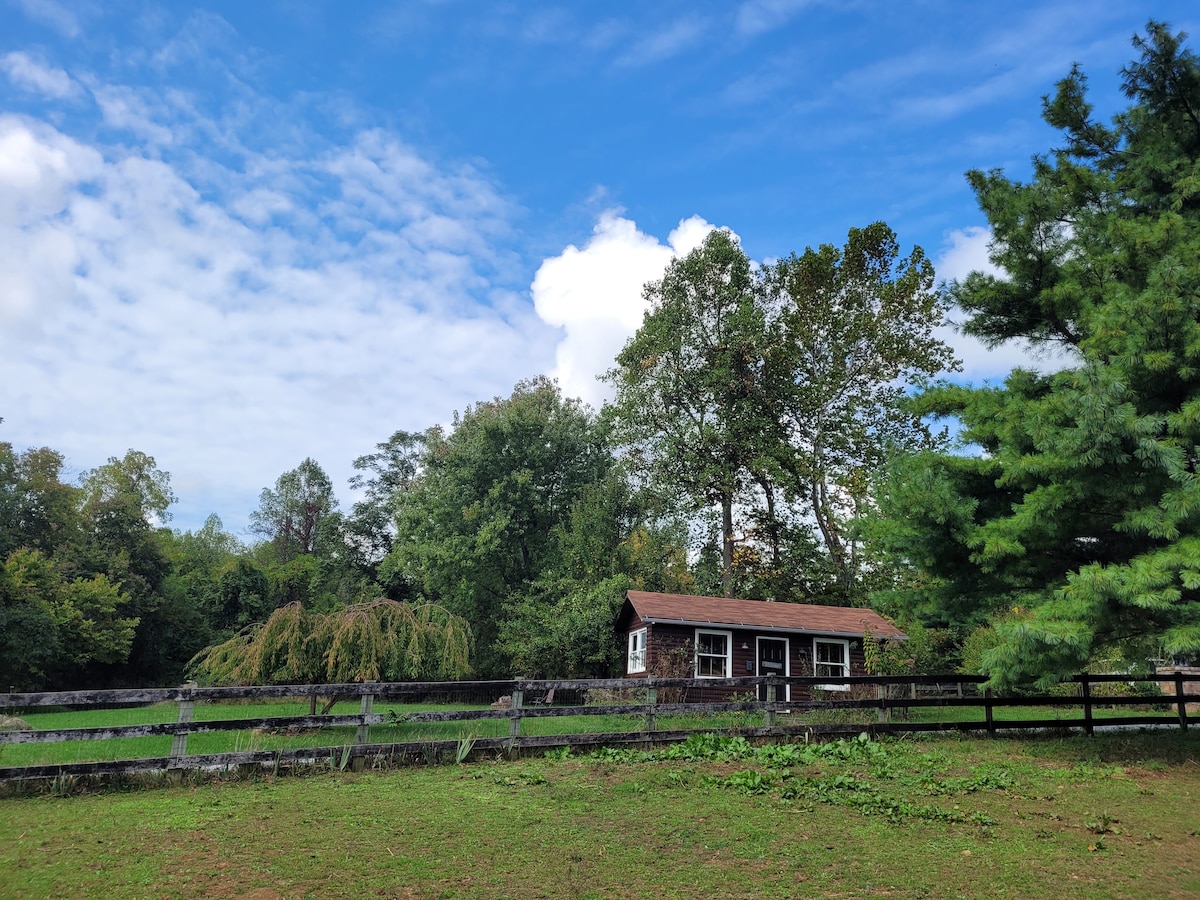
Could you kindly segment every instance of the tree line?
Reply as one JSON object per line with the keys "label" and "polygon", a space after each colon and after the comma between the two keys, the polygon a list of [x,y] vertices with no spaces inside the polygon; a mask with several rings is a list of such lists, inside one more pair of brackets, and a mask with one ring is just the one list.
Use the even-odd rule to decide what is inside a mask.
{"label": "tree line", "polygon": [[[1000,272],[941,285],[920,247],[906,250],[882,221],[849,231],[846,240],[756,266],[729,231],[717,230],[645,287],[646,318],[605,375],[615,398],[597,412],[540,376],[454,414],[450,426],[394,434],[354,461],[356,502],[343,511],[320,464],[307,458],[263,491],[245,544],[212,517],[195,533],[169,529],[170,477],[134,450],[67,483],[60,453],[0,445],[0,685],[33,688],[173,683],[187,676],[189,660],[225,660],[227,675],[255,652],[260,679],[305,640],[332,669],[384,633],[443,655],[388,657],[379,674],[461,670],[467,628],[471,672],[480,677],[605,675],[620,670],[622,648],[611,626],[628,588],[875,607],[908,630],[907,666],[985,672],[999,685],[1050,681],[1086,666],[1144,666],[1152,658],[1188,658],[1200,651],[1200,252],[1200,63],[1167,26],[1151,21],[1122,77],[1130,105],[1104,124],[1093,115],[1082,70],[1074,69],[1044,101],[1044,117],[1061,135],[1061,146],[1035,159],[1028,184],[996,171],[967,173],[992,230],[991,259]],[[994,346],[1013,341],[1063,350],[1067,365],[1051,375],[1017,368],[1002,385],[968,386],[947,379],[959,364],[939,334],[952,307],[968,332]],[[275,657],[253,643],[273,634]]]}

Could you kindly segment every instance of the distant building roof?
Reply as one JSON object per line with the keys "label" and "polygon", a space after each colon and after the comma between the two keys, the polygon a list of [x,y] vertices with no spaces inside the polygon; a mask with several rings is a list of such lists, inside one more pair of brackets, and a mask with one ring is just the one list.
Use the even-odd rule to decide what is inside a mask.
{"label": "distant building roof", "polygon": [[792,631],[844,637],[859,637],[868,631],[876,638],[906,640],[907,636],[889,621],[870,609],[659,593],[627,591],[627,600],[640,620],[649,624],[672,624],[706,626],[729,626],[768,630]]}

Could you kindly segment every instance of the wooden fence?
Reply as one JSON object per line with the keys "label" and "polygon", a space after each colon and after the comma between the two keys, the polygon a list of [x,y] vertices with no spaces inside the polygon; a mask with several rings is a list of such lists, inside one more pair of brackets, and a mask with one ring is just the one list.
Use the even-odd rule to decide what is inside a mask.
{"label": "wooden fence", "polygon": [[[1200,672],[1177,672],[1149,677],[1121,675],[1080,675],[1072,679],[1073,689],[1053,695],[999,695],[982,687],[983,679],[960,675],[876,677],[751,677],[727,679],[632,679],[427,683],[371,683],[238,687],[200,687],[0,694],[0,715],[9,717],[0,733],[0,763],[6,747],[21,744],[170,736],[170,755],[0,767],[0,780],[194,770],[219,770],[245,766],[277,768],[326,762],[359,770],[371,762],[397,762],[490,753],[518,754],[538,750],[666,743],[683,740],[697,731],[717,730],[750,738],[775,739],[867,732],[871,734],[928,731],[972,731],[995,735],[1003,729],[1079,729],[1090,735],[1099,727],[1163,726],[1188,730],[1190,705],[1200,701]],[[353,739],[327,745],[189,754],[189,736],[210,732],[315,732],[353,727]],[[228,704],[321,697],[358,701],[358,713],[230,718],[196,718],[197,705],[219,706],[228,713]],[[19,717],[54,710],[85,712],[128,708],[166,710],[175,721],[62,728],[30,726]],[[456,740],[371,741],[372,726],[468,722]],[[627,717],[629,731],[579,730],[569,733],[524,734],[523,723],[557,717]],[[406,710],[406,706],[464,696],[477,698],[468,708]],[[473,737],[470,729],[501,720],[499,736]],[[1052,710],[1054,715],[1010,718],[1006,709]],[[384,703],[401,704],[400,710],[379,711]],[[1152,682],[1156,688],[1137,691],[1137,683]],[[719,699],[688,702],[688,695]]]}

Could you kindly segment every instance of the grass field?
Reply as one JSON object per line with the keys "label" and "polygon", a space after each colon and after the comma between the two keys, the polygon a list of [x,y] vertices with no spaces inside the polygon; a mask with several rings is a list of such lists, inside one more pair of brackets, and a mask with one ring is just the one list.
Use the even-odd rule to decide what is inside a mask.
{"label": "grass field", "polygon": [[[90,741],[0,745],[0,767],[163,757],[170,753],[171,737],[140,737]],[[371,727],[371,743],[418,742],[507,736],[510,728],[507,718],[456,722],[405,722],[403,717],[418,712],[479,708],[466,704],[377,704],[373,711],[386,716],[393,711],[400,719]],[[342,726],[296,732],[241,730],[197,733],[188,737],[187,751],[192,755],[316,746],[338,746],[355,743],[355,726]],[[22,719],[36,730],[82,728],[176,722],[179,708],[174,702],[136,708],[59,711],[23,714]],[[522,735],[639,731],[645,719],[637,715],[600,715],[529,718],[522,721]],[[229,704],[196,703],[194,721],[249,719],[307,715],[307,702],[269,703],[257,702]],[[706,729],[762,724],[762,714],[733,713],[722,714],[660,716],[659,728]],[[336,704],[332,714],[354,714],[360,710],[357,701]]]}
{"label": "grass field", "polygon": [[877,897],[981,897],[1160,898],[1200,896],[1200,734],[1140,733],[1059,739],[916,738],[752,747],[739,738],[700,737],[649,755],[632,751],[388,770],[358,774],[314,770],[307,776],[249,778],[221,783],[147,787],[68,796],[43,795],[0,800],[0,896],[11,898],[74,897]]}
{"label": "grass field", "polygon": [[[104,740],[0,745],[0,767],[7,767],[165,757],[171,749],[171,737],[139,737]],[[479,708],[470,704],[380,704],[373,711],[382,714],[395,713],[399,720],[371,727],[370,738],[372,743],[417,742],[507,736],[510,723],[504,719],[452,722],[403,722],[405,715],[426,711]],[[194,755],[325,746],[340,746],[355,743],[355,727],[344,726],[291,732],[284,730],[242,730],[198,733],[188,737],[187,752]],[[26,713],[21,717],[34,729],[63,729],[175,722],[179,706],[172,702],[132,708],[104,708]],[[589,715],[523,719],[522,735],[640,731],[644,718],[634,715]],[[196,703],[194,721],[300,716],[309,712],[306,700],[286,702]],[[659,716],[657,726],[660,730],[723,729],[764,724],[761,713],[729,713]],[[1026,708],[1001,706],[995,709],[995,721],[1037,718],[1079,724],[1082,714],[1077,706]],[[781,722],[820,724],[849,724],[873,721],[876,714],[871,709],[813,711],[780,717]],[[912,721],[982,722],[983,710],[969,707],[925,707],[908,711]],[[1096,707],[1094,718],[1150,712],[1151,707]],[[333,714],[353,714],[359,712],[358,700],[336,704]],[[1177,721],[1171,708],[1164,706],[1157,711],[1167,725]]]}

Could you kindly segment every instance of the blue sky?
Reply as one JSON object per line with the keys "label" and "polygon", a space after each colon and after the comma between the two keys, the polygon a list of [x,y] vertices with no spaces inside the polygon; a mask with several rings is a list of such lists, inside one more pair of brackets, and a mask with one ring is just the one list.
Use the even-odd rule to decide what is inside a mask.
{"label": "blue sky", "polygon": [[[391,3],[278,0],[150,3],[137,0],[0,0],[0,440],[63,451],[73,475],[135,448],[154,456],[180,495],[172,525],[192,530],[212,511],[241,533],[262,489],[310,455],[329,472],[346,507],[352,460],[398,429],[422,429],[479,400],[509,393],[517,380],[546,372],[595,406],[605,397],[595,380],[642,318],[640,286],[717,225],[735,230],[753,259],[764,260],[845,239],[847,229],[884,219],[906,248],[919,243],[947,279],[986,264],[987,231],[962,173],[997,166],[1020,178],[1056,137],[1040,120],[1040,99],[1078,61],[1088,73],[1097,112],[1106,118],[1122,106],[1118,72],[1132,57],[1130,38],[1152,16],[1195,34],[1199,17],[1192,2],[1071,1],[1003,3],[786,0],[524,3],[434,0]],[[970,380],[998,378],[1023,359],[1018,348],[989,353],[948,330]]]}

